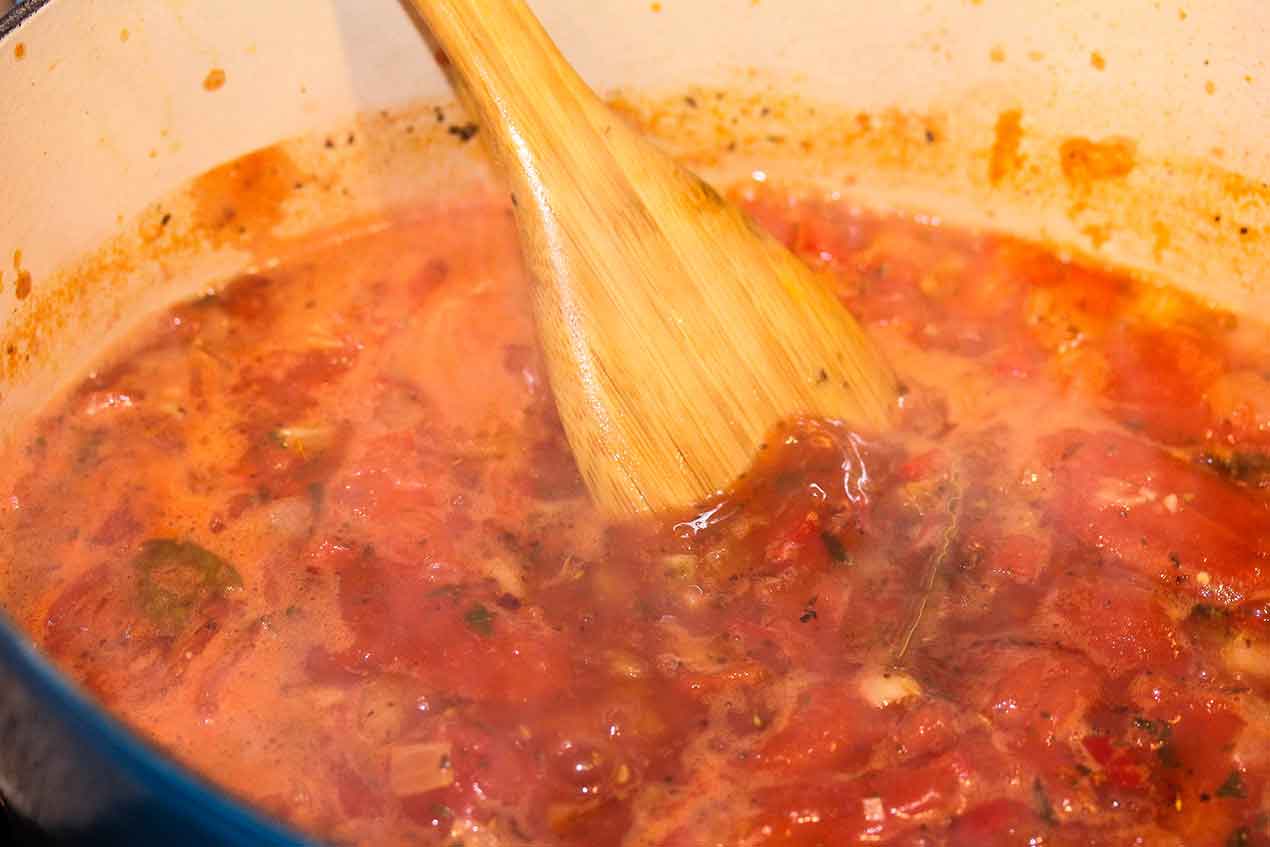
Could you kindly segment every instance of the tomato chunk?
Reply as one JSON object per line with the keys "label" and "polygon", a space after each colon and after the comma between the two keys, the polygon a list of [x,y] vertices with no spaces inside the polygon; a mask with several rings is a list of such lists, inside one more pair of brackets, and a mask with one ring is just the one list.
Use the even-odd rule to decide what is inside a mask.
{"label": "tomato chunk", "polygon": [[1053,469],[1056,489],[1052,514],[1058,526],[1095,550],[1156,582],[1222,605],[1230,605],[1270,584],[1270,501],[1226,482],[1148,442],[1109,432],[1088,433],[1067,431],[1045,439],[1042,449]]}

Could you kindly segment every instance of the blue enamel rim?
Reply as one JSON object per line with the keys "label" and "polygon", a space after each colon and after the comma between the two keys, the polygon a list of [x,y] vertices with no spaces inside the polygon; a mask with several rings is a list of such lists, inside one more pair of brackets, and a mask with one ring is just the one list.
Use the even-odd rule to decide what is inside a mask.
{"label": "blue enamel rim", "polygon": [[0,16],[0,38],[19,26],[37,10],[47,4],[51,0],[18,0],[17,5],[8,12]]}
{"label": "blue enamel rim", "polygon": [[[86,751],[109,763],[117,773],[137,787],[147,803],[157,805],[192,836],[227,844],[273,845],[280,847],[304,847],[313,843],[207,783],[126,728],[80,690],[43,658],[4,614],[0,613],[0,662],[45,707],[45,717],[55,718],[60,727]],[[52,0],[25,0],[0,17],[0,40],[12,33]]]}
{"label": "blue enamel rim", "polygon": [[139,789],[149,803],[158,803],[191,834],[229,844],[276,845],[280,847],[303,847],[309,842],[201,780],[122,725],[63,676],[31,646],[6,617],[0,615],[0,660],[44,707],[46,717],[55,718],[64,731],[75,739],[85,751],[109,762],[113,769]]}

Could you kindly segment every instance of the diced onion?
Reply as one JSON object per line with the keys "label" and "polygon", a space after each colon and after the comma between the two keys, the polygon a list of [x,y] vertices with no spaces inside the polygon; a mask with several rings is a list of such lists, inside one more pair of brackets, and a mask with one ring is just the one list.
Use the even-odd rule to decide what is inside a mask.
{"label": "diced onion", "polygon": [[697,557],[691,554],[669,554],[661,557],[659,562],[665,575],[670,578],[689,579],[695,576],[698,564]]}
{"label": "diced onion", "polygon": [[328,426],[286,426],[274,430],[271,434],[274,442],[285,449],[303,456],[321,452],[330,447],[336,430]]}
{"label": "diced onion", "polygon": [[1159,497],[1158,492],[1145,486],[1137,486],[1124,480],[1108,477],[1101,480],[1094,496],[1098,500],[1106,504],[1126,509],[1155,502]]}
{"label": "diced onion", "polygon": [[1244,632],[1237,632],[1233,638],[1222,650],[1222,658],[1227,667],[1233,672],[1262,679],[1270,679],[1270,643]]}
{"label": "diced onion", "polygon": [[509,556],[499,555],[494,555],[482,561],[486,576],[494,580],[498,585],[501,592],[518,597],[524,596],[525,588],[518,563]]}
{"label": "diced onion", "polygon": [[599,804],[599,800],[589,800],[575,803],[552,802],[546,809],[546,816],[548,825],[552,831],[559,832],[569,829],[580,819],[594,811]]}
{"label": "diced onion", "polygon": [[421,794],[451,785],[455,781],[450,759],[451,745],[448,741],[397,745],[389,750],[389,781],[392,792],[397,796],[402,797]]}
{"label": "diced onion", "polygon": [[301,537],[311,530],[314,518],[314,510],[311,498],[298,496],[273,500],[265,509],[265,517],[273,534],[293,538]]}
{"label": "diced onion", "polygon": [[865,673],[860,682],[860,692],[863,698],[876,708],[882,708],[922,694],[921,684],[906,674],[894,671]]}
{"label": "diced onion", "polygon": [[630,679],[639,679],[647,675],[648,671],[647,665],[639,658],[628,652],[620,650],[609,651],[606,658],[611,669],[618,676]]}

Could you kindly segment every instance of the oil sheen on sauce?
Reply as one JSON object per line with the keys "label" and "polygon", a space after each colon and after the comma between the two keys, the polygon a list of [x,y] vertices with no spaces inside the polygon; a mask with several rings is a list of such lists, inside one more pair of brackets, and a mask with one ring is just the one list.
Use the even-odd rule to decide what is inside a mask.
{"label": "oil sheen on sauce", "polygon": [[26,469],[0,514],[4,604],[64,669],[138,729],[228,789],[322,838],[339,844],[592,845],[1267,845],[1270,773],[1270,332],[1181,295],[1057,258],[1031,245],[767,191],[740,198],[764,225],[817,266],[878,339],[904,381],[900,430],[885,436],[809,419],[783,425],[735,488],[692,513],[612,524],[591,510],[562,435],[533,338],[514,228],[502,200],[461,197],[419,209],[384,230],[313,248],[304,259],[161,314],[36,423],[25,449],[4,459]]}

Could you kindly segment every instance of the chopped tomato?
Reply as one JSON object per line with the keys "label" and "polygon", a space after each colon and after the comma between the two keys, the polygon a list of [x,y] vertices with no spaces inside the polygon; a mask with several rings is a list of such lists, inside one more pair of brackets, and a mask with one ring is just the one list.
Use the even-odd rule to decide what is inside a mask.
{"label": "chopped tomato", "polygon": [[1233,486],[1145,441],[1109,432],[1086,433],[1067,431],[1047,439],[1041,448],[1054,472],[1056,492],[1052,515],[1061,530],[1072,534],[1095,551],[1148,578],[1153,584],[1222,605],[1230,605],[1270,584],[1270,535],[1264,531],[1270,523],[1270,500]]}
{"label": "chopped tomato", "polygon": [[[801,418],[775,423],[737,483],[686,510],[614,520],[590,504],[553,400],[509,202],[499,195],[448,198],[340,238],[295,245],[294,258],[164,313],[52,406],[3,455],[12,480],[0,501],[0,599],[53,659],[104,703],[209,778],[320,839],[340,844],[505,847],[764,845],[1269,847],[1270,833],[1270,331],[1196,301],[1010,238],[953,230],[928,217],[881,217],[829,199],[763,188],[740,196],[756,220],[810,262],[875,339],[899,379],[894,422],[884,432],[859,432],[852,421]],[[846,379],[827,365],[816,381]]]}

